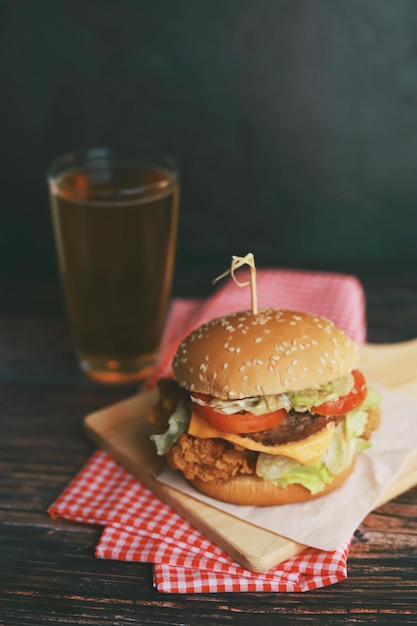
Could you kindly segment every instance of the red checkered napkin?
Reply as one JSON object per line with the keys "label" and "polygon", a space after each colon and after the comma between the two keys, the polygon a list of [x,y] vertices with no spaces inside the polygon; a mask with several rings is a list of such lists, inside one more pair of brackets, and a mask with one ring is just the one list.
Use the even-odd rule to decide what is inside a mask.
{"label": "red checkered napkin", "polygon": [[48,511],[52,517],[61,517],[75,521],[106,526],[96,549],[96,556],[101,558],[154,563],[154,578],[157,589],[162,592],[185,593],[236,591],[274,591],[278,592],[305,591],[336,583],[346,578],[346,563],[349,546],[348,542],[333,552],[326,552],[310,548],[263,574],[257,574],[244,569],[140,483],[103,451],[97,451]]}
{"label": "red checkered napkin", "polygon": [[[49,510],[49,515],[104,526],[104,531],[96,550],[96,557],[154,563],[154,579],[159,592],[186,593],[232,591],[304,591],[335,583],[346,577],[346,564],[349,542],[332,552],[309,549],[264,574],[256,574],[241,567],[113,461],[106,453],[100,451],[95,454]],[[366,334],[364,293],[357,279],[347,275],[268,269],[257,271],[257,290],[259,307],[289,308],[324,315],[341,327],[358,343],[364,342]],[[181,339],[202,323],[217,316],[251,307],[250,290],[236,286],[232,281],[228,281],[207,301],[175,300],[172,305],[155,372],[146,385],[151,388],[158,378],[171,372],[171,361]],[[245,280],[241,271],[239,280]]]}

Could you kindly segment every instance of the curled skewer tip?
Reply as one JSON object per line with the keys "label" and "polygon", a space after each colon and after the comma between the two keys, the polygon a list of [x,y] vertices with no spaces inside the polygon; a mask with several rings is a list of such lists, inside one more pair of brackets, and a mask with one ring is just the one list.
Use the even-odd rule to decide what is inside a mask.
{"label": "curled skewer tip", "polygon": [[[253,314],[257,314],[258,310],[257,305],[256,276],[256,269],[254,256],[251,252],[242,257],[234,255],[231,260],[231,265],[229,269],[214,279],[213,284],[217,283],[217,282],[230,274],[233,280],[237,286],[242,287],[246,286],[250,284],[251,288],[252,312]],[[235,271],[244,265],[248,265],[250,269],[250,281],[239,282],[235,275]]]}

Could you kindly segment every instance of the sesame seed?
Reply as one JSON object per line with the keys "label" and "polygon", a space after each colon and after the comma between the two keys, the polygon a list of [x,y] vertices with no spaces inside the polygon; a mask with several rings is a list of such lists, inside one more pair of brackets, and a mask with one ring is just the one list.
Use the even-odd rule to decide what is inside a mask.
{"label": "sesame seed", "polygon": [[239,369],[240,372],[243,372],[245,369],[245,365],[242,365]]}
{"label": "sesame seed", "polygon": [[262,338],[261,337],[257,337],[253,340],[257,343],[258,343],[262,341]]}
{"label": "sesame seed", "polygon": [[319,356],[319,361],[324,365],[326,364],[326,360],[323,356]]}
{"label": "sesame seed", "polygon": [[204,357],[205,361],[208,361],[209,359],[209,355],[206,354]]}
{"label": "sesame seed", "polygon": [[222,366],[225,371],[228,367],[228,363],[223,363],[223,366]]}
{"label": "sesame seed", "polygon": [[287,372],[288,374],[292,374],[293,372],[292,368],[287,368]]}
{"label": "sesame seed", "polygon": [[193,373],[194,369],[191,367],[189,368],[188,369],[189,373]]}
{"label": "sesame seed", "polygon": [[242,381],[246,381],[248,380],[248,376],[246,375],[242,376],[241,379]]}
{"label": "sesame seed", "polygon": [[225,385],[222,387],[222,391],[227,391],[229,387],[227,386],[229,385]]}
{"label": "sesame seed", "polygon": [[201,383],[203,381],[203,377],[200,373],[198,377],[200,381]]}
{"label": "sesame seed", "polygon": [[323,373],[323,369],[322,368],[318,368],[318,373],[321,374]]}
{"label": "sesame seed", "polygon": [[274,368],[270,365],[268,368],[269,372],[273,373],[274,372]]}
{"label": "sesame seed", "polygon": [[291,350],[290,349],[286,349],[288,350],[285,350],[284,354],[287,356],[289,356],[291,354]]}

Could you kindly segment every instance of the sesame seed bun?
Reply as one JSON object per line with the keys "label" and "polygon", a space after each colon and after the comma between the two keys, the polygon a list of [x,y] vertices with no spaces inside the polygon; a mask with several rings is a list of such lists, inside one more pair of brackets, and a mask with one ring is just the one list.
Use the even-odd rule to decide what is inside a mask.
{"label": "sesame seed bun", "polygon": [[235,313],[215,319],[203,325],[186,337],[180,345],[173,362],[174,376],[181,386],[191,391],[209,394],[222,399],[233,399],[301,391],[305,389],[317,387],[349,373],[358,363],[358,350],[356,345],[345,333],[326,318],[302,312],[284,310],[264,309],[255,314],[249,311]]}
{"label": "sesame seed bun", "polygon": [[339,474],[335,476],[331,483],[327,484],[323,490],[313,496],[309,490],[300,484],[291,484],[284,488],[276,487],[273,483],[253,475],[245,475],[235,476],[223,481],[217,480],[204,481],[198,478],[190,480],[191,484],[199,491],[211,497],[228,503],[252,506],[270,506],[296,503],[308,501],[330,493],[341,486],[347,479],[353,471],[356,460],[356,456],[349,466]]}

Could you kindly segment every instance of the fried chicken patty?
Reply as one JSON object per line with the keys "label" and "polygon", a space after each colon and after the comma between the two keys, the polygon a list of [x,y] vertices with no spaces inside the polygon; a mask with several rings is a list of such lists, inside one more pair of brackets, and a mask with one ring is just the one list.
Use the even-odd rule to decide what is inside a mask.
{"label": "fried chicken patty", "polygon": [[[226,479],[241,473],[254,474],[258,453],[235,447],[234,445],[222,439],[199,439],[184,432],[171,447],[166,456],[168,462],[172,468],[181,470],[187,479],[198,477],[203,480]],[[173,379],[164,378],[158,382],[159,397],[158,401],[150,410],[148,418],[162,432],[168,428],[168,420],[175,409],[182,393],[184,393]]]}
{"label": "fried chicken patty", "polygon": [[183,433],[172,446],[166,456],[168,462],[173,469],[179,469],[187,479],[191,480],[197,477],[204,481],[213,480],[226,480],[239,474],[254,474],[258,453],[237,447],[222,439],[200,439]]}

